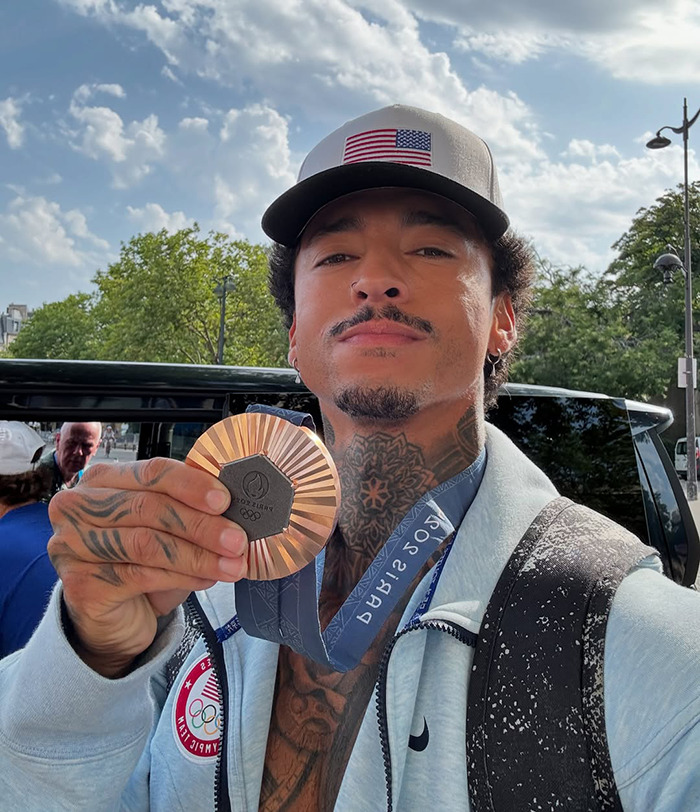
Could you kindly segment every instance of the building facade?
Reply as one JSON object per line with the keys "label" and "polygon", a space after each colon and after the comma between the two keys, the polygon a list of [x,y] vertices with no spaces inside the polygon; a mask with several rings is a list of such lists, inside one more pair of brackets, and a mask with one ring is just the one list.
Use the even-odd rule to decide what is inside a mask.
{"label": "building facade", "polygon": [[0,313],[0,349],[4,349],[8,347],[17,336],[23,325],[31,315],[31,311],[29,311],[27,305],[19,304],[11,304],[7,306],[5,313]]}

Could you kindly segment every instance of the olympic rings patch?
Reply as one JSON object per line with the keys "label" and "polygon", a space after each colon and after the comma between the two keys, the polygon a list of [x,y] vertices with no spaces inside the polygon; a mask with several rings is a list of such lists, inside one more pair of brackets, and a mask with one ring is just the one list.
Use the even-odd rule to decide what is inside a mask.
{"label": "olympic rings patch", "polygon": [[178,685],[172,713],[172,726],[174,737],[180,751],[189,759],[198,763],[208,762],[216,759],[218,755],[223,724],[220,692],[209,655],[203,657],[190,668]]}
{"label": "olympic rings patch", "polygon": [[256,510],[252,510],[246,507],[240,508],[240,510],[242,517],[250,521],[255,521],[259,520],[261,516],[260,512]]}

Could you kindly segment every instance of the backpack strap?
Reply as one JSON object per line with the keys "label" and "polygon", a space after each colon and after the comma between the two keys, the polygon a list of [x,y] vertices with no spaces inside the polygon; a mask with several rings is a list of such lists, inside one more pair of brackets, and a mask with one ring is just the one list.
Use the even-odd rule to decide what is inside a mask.
{"label": "backpack strap", "polygon": [[560,496],[543,508],[517,546],[497,583],[483,618],[468,688],[467,721],[467,768],[470,804],[474,812],[530,809],[621,810],[608,749],[604,715],[603,680],[605,629],[615,591],[626,574],[653,551],[622,527],[593,511]]}

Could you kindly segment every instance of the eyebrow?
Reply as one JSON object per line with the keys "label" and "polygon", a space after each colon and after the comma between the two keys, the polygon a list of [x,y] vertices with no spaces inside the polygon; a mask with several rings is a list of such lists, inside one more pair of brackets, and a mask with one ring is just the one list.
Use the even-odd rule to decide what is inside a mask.
{"label": "eyebrow", "polygon": [[364,225],[364,221],[362,218],[353,216],[344,216],[326,223],[318,227],[308,239],[307,245],[312,245],[316,240],[325,236],[352,231],[361,230]]}
{"label": "eyebrow", "polygon": [[[448,229],[462,237],[474,238],[474,227],[470,220],[469,225],[465,225],[454,218],[426,210],[412,210],[405,213],[402,218],[402,227],[407,228],[419,226],[436,226]],[[308,239],[307,245],[311,245],[317,240],[324,236],[361,230],[365,224],[364,218],[355,216],[344,216],[320,225]]]}
{"label": "eyebrow", "polygon": [[406,213],[402,219],[402,224],[404,227],[423,226],[436,226],[448,229],[463,237],[474,237],[474,230],[471,221],[467,227],[456,219],[440,214],[425,210],[414,210]]}

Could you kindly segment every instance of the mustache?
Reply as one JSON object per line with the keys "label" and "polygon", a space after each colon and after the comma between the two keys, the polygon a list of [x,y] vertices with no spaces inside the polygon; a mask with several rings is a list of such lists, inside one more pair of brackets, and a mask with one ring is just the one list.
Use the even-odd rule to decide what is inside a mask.
{"label": "mustache", "polygon": [[416,316],[412,316],[403,312],[396,305],[389,304],[380,309],[365,304],[350,318],[337,323],[330,328],[329,333],[330,338],[337,337],[347,330],[360,324],[373,320],[383,319],[399,323],[429,335],[433,335],[435,330],[431,322]]}

